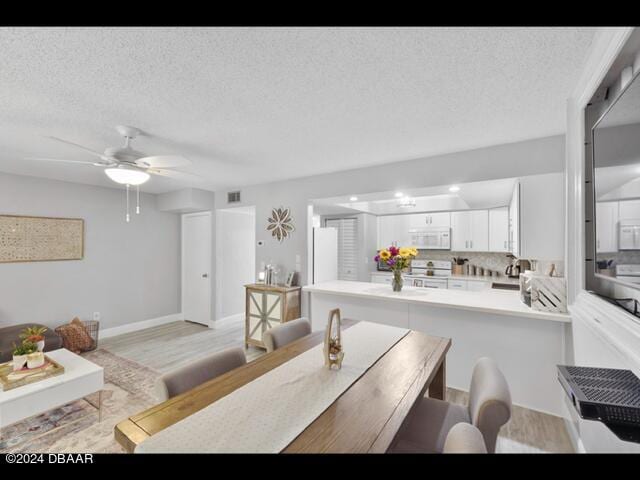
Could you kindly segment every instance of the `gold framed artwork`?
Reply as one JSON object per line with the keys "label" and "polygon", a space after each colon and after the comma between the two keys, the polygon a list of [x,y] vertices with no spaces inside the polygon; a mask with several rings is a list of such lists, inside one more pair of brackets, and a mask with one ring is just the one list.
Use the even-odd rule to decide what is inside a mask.
{"label": "gold framed artwork", "polygon": [[84,220],[76,218],[64,218],[6,215],[0,215],[0,263],[75,260],[82,260],[84,253]]}

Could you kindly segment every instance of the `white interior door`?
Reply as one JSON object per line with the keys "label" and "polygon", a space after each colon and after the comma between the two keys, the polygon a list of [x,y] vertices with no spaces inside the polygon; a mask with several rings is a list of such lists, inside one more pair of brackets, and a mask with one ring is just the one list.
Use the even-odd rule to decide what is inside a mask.
{"label": "white interior door", "polygon": [[209,326],[211,319],[211,256],[212,238],[211,215],[210,211],[201,213],[187,214],[182,215],[182,312],[186,320],[203,324]]}
{"label": "white interior door", "polygon": [[335,228],[314,228],[313,232],[314,236],[313,252],[314,264],[313,270],[314,274],[313,282],[314,284],[338,279],[338,230]]}

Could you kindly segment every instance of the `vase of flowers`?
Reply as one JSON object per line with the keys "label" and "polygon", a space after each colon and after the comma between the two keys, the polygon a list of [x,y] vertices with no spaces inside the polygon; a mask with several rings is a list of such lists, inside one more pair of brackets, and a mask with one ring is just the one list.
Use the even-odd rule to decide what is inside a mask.
{"label": "vase of flowers", "polygon": [[400,292],[403,286],[402,272],[406,270],[410,265],[412,259],[416,257],[418,253],[416,248],[410,247],[397,247],[392,245],[386,249],[380,249],[374,259],[377,262],[382,261],[391,268],[393,275],[392,287],[394,292]]}

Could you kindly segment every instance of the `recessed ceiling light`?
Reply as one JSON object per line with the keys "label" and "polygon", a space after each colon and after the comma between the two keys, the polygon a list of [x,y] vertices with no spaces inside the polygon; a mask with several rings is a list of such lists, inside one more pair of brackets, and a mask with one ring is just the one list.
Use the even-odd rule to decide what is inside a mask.
{"label": "recessed ceiling light", "polygon": [[451,192],[456,192],[460,190],[460,187],[459,187],[455,185],[454,185],[449,188],[450,193]]}
{"label": "recessed ceiling light", "polygon": [[358,197],[356,196],[351,196],[349,200],[352,202],[354,202],[358,200]]}
{"label": "recessed ceiling light", "polygon": [[400,198],[403,197],[403,193],[401,192],[396,192],[395,195],[396,198]]}

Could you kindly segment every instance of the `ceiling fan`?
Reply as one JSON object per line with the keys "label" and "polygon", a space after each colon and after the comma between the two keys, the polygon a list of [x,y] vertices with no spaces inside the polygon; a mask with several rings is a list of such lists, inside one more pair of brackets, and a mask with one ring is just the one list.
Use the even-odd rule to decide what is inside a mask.
{"label": "ceiling fan", "polygon": [[100,160],[87,161],[37,157],[27,157],[27,159],[34,160],[93,166],[104,168],[104,172],[112,181],[126,186],[127,200],[126,221],[130,222],[129,207],[129,189],[132,185],[137,187],[137,200],[136,213],[140,214],[139,197],[139,186],[149,180],[151,174],[175,179],[197,181],[201,177],[184,172],[173,170],[173,168],[186,166],[191,164],[190,160],[178,155],[166,155],[148,156],[141,152],[134,150],[131,146],[131,141],[141,134],[140,130],[131,126],[118,125],[115,128],[124,139],[124,145],[120,147],[108,147],[101,153],[90,148],[53,136],[47,136],[47,138],[75,147],[91,154]]}
{"label": "ceiling fan", "polygon": [[155,175],[184,180],[200,180],[198,176],[170,169],[187,166],[191,164],[190,160],[178,155],[166,155],[148,156],[141,152],[134,150],[131,146],[131,141],[137,137],[141,132],[137,127],[119,125],[115,127],[124,140],[124,145],[120,147],[108,147],[101,153],[90,148],[53,136],[47,136],[49,139],[75,147],[91,154],[99,159],[95,161],[86,161],[36,157],[27,157],[31,160],[35,160],[93,166],[104,168],[105,174],[113,181],[120,184],[138,186],[149,180],[150,175]]}

